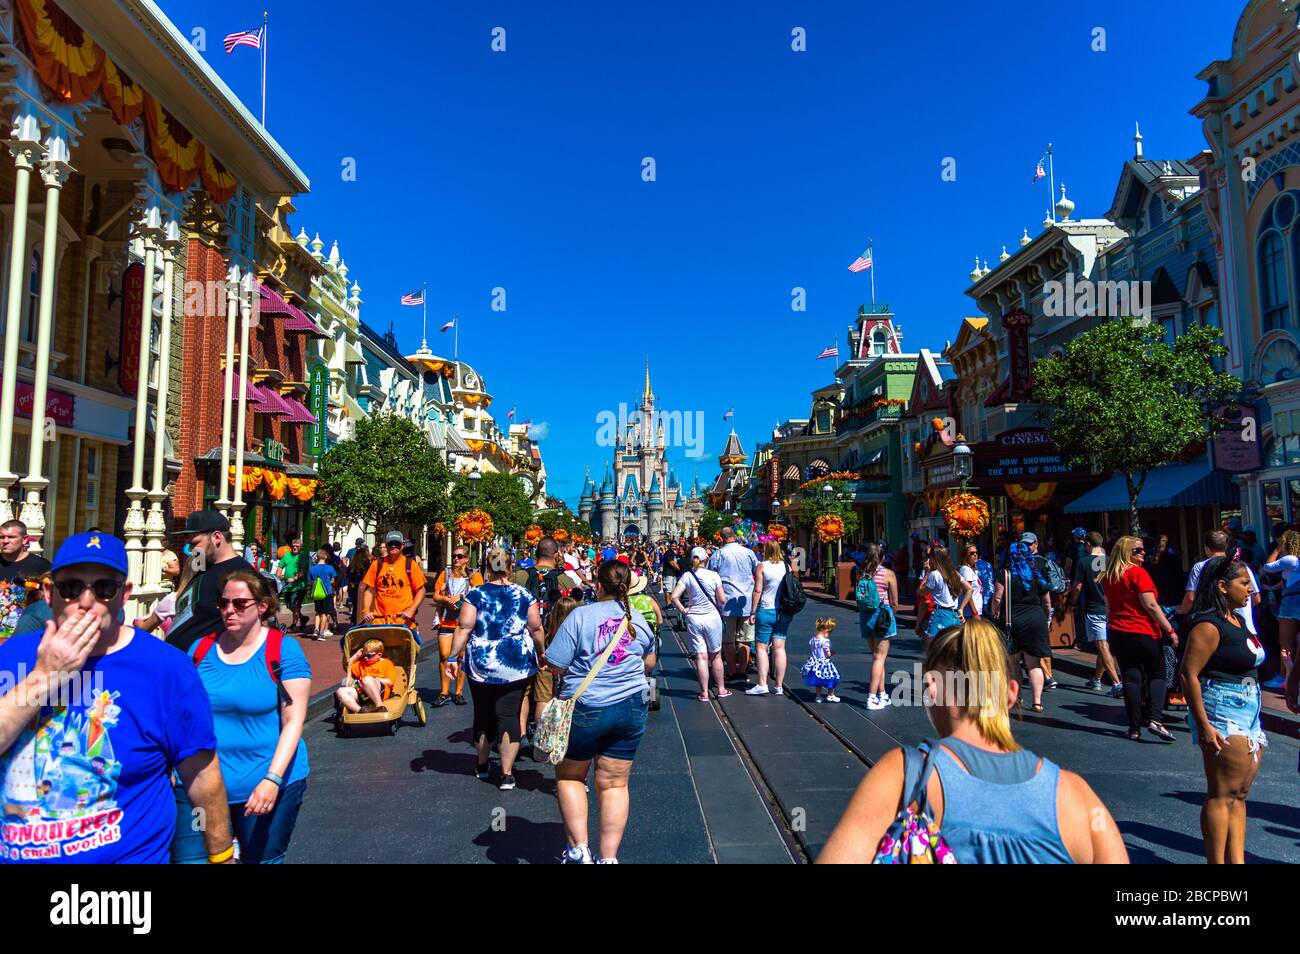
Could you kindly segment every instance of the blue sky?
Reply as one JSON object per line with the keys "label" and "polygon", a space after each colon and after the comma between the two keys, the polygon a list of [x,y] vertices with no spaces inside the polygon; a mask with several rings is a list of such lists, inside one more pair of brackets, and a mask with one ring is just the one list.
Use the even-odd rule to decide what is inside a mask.
{"label": "blue sky", "polygon": [[[159,0],[183,33],[206,29],[208,60],[255,115],[259,107],[259,58],[254,50],[221,51],[225,33],[256,27],[270,10],[267,127],[313,182],[292,223],[339,246],[363,292],[363,320],[382,331],[392,322],[405,349],[419,346],[421,312],[397,305],[401,294],[428,281],[431,348],[449,355],[452,337],[435,331],[454,312],[461,316],[460,354],[485,376],[501,423],[510,407],[547,428],[542,444],[552,492],[576,503],[586,465],[598,478],[611,451],[596,444],[598,414],[639,400],[646,351],[661,409],[704,415],[703,459],[692,462],[681,447],[669,452],[684,480],[711,477],[729,429],[722,416],[734,404],[736,429],[749,452],[781,420],[806,415],[810,391],[831,381],[833,361],[814,360],[870,298],[870,275],[848,273],[847,265],[874,239],[877,301],[892,304],[908,350],[943,347],[975,304],[964,295],[975,254],[995,264],[1001,247],[1038,232],[1049,202],[1047,181],[1029,185],[1034,166],[1049,140],[1079,218],[1104,215],[1139,121],[1150,158],[1189,158],[1205,146],[1198,122],[1187,112],[1205,93],[1194,74],[1228,51],[1242,0],[1183,0],[1173,21],[1152,22],[1150,8],[1129,2],[867,3],[391,3],[369,5],[303,0]],[[940,179],[944,157],[956,159],[956,182]],[[806,289],[807,311],[790,309],[795,287]],[[794,28],[806,30],[806,52],[791,50]],[[643,158],[655,159],[655,182],[642,181]],[[491,50],[495,27],[505,28],[505,52]],[[505,288],[505,312],[490,307],[497,287]],[[1092,50],[1095,28],[1105,30],[1105,52]],[[346,158],[355,159],[356,181],[341,176]]]}

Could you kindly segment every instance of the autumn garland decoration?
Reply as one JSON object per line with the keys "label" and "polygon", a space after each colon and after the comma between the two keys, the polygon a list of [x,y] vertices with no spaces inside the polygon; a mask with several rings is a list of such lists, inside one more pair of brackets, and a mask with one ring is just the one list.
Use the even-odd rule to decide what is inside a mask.
{"label": "autumn garland decoration", "polygon": [[492,541],[494,534],[494,526],[491,516],[486,512],[480,509],[473,509],[458,516],[456,520],[456,528],[461,539],[468,543],[486,543]]}
{"label": "autumn garland decoration", "polygon": [[824,514],[815,520],[815,529],[819,540],[824,543],[829,543],[839,540],[844,534],[844,522],[838,514]]}
{"label": "autumn garland decoration", "polygon": [[980,536],[988,526],[990,515],[987,503],[975,495],[963,492],[952,495],[942,506],[941,510],[949,530],[956,536],[965,539],[970,539]]}

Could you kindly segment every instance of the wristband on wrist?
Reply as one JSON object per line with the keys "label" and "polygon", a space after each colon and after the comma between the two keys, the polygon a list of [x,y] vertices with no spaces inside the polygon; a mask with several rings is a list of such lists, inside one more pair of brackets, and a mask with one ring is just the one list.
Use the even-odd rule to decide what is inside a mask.
{"label": "wristband on wrist", "polygon": [[268,771],[265,775],[264,779],[272,782],[279,787],[283,787],[283,777],[276,773]]}
{"label": "wristband on wrist", "polygon": [[233,841],[225,850],[216,854],[210,854],[208,857],[208,863],[213,864],[220,864],[224,863],[233,857],[235,849]]}

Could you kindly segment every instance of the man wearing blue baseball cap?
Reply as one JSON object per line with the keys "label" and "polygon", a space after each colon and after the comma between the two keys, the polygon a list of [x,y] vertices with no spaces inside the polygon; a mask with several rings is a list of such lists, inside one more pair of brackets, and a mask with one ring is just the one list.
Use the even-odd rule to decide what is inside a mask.
{"label": "man wearing blue baseball cap", "polygon": [[118,621],[131,590],[124,542],[100,531],[71,536],[57,551],[45,589],[54,617],[43,632],[15,636],[0,646],[0,685],[13,687],[0,698],[0,796],[6,814],[0,832],[0,862],[107,863],[167,863],[176,822],[176,804],[170,779],[175,770],[194,805],[205,812],[205,842],[212,863],[228,862],[234,854],[225,791],[217,757],[211,705],[190,659],[165,643]]}

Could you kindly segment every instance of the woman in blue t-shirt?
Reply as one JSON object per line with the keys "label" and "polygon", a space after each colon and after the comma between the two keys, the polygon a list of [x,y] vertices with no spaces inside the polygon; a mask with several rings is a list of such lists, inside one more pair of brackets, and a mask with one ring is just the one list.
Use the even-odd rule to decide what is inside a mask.
{"label": "woman in blue t-shirt", "polygon": [[[557,794],[565,826],[568,845],[561,861],[565,863],[594,863],[589,846],[586,781],[593,759],[595,764],[595,784],[600,806],[600,863],[614,863],[629,813],[628,779],[640,739],[644,733],[648,707],[647,678],[656,665],[655,638],[640,613],[633,613],[627,599],[632,570],[625,564],[611,559],[601,563],[597,573],[597,602],[575,608],[559,628],[546,651],[546,661],[554,673],[565,675],[558,699],[573,699],[592,670],[598,670],[575,703],[565,759],[556,767]],[[619,642],[604,655],[616,635]]]}
{"label": "woman in blue t-shirt", "polygon": [[[278,600],[265,578],[254,571],[236,570],[224,578],[218,607],[225,629],[197,641],[189,651],[212,704],[218,755],[229,801],[232,828],[239,843],[241,864],[282,864],[306,787],[309,760],[302,736],[311,685],[311,669],[298,643],[262,622],[278,612]],[[171,848],[174,863],[202,863],[206,858],[189,802],[177,787],[177,832]],[[279,683],[273,678],[267,649],[270,645],[273,658],[278,644]]]}

